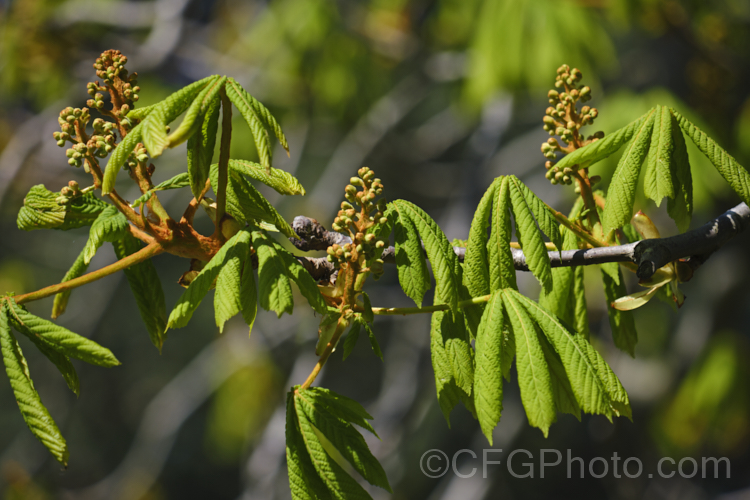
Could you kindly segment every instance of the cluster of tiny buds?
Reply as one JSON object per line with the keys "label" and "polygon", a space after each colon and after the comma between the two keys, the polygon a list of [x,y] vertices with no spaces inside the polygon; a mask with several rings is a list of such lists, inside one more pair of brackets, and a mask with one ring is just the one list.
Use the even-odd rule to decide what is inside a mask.
{"label": "cluster of tiny buds", "polygon": [[[137,72],[129,75],[125,67],[127,61],[127,57],[117,50],[107,50],[100,55],[96,60],[93,66],[96,71],[96,75],[103,80],[105,85],[113,86],[117,78],[124,82],[122,90],[125,98],[131,100],[137,100],[137,94],[140,89],[136,86]],[[92,96],[94,95],[91,91],[91,84],[89,92]],[[104,90],[101,87],[96,90]]]}
{"label": "cluster of tiny buds", "polygon": [[[387,218],[382,214],[386,209],[386,201],[382,198],[374,200],[382,194],[383,188],[381,181],[374,176],[374,172],[366,167],[358,170],[358,177],[352,177],[345,189],[346,201],[341,202],[341,208],[332,225],[332,230],[340,232],[349,231],[353,242],[342,245],[335,244],[327,248],[327,261],[340,264],[357,261],[364,262],[376,258],[369,267],[376,279],[382,274],[383,262],[379,257],[385,245],[385,241],[379,239],[368,230],[379,224],[387,224]],[[355,204],[362,208],[358,212],[355,208]]]}
{"label": "cluster of tiny buds", "polygon": [[83,194],[79,187],[79,184],[75,181],[69,181],[68,186],[63,187],[60,192],[60,196],[56,200],[57,203],[62,206],[68,205],[72,199]]}
{"label": "cluster of tiny buds", "polygon": [[541,145],[541,151],[548,160],[544,166],[547,170],[546,177],[554,184],[572,184],[574,170],[570,168],[560,170],[553,165],[557,152],[568,153],[584,145],[599,140],[604,136],[603,132],[597,132],[584,140],[579,131],[584,126],[592,124],[598,115],[598,110],[585,105],[578,111],[577,106],[579,102],[584,103],[591,99],[591,87],[578,85],[584,75],[576,68],[571,69],[568,65],[562,65],[557,70],[555,87],[562,90],[550,90],[548,96],[551,106],[547,108],[543,128],[552,136],[559,135],[562,145],[553,136]]}
{"label": "cluster of tiny buds", "polygon": [[143,164],[147,162],[149,158],[146,148],[141,144],[139,143],[131,154],[126,162],[123,166],[123,170],[131,170],[135,168],[138,163]]}

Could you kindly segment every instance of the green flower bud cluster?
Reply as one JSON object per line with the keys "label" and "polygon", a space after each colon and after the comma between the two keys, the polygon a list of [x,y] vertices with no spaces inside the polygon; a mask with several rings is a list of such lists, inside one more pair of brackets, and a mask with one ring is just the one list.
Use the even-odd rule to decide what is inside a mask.
{"label": "green flower bud cluster", "polygon": [[115,147],[115,135],[116,125],[111,122],[107,122],[100,118],[93,120],[93,126],[95,134],[91,136],[87,144],[88,153],[101,158],[105,158]]}
{"label": "green flower bud cluster", "polygon": [[55,201],[60,205],[63,206],[69,205],[72,200],[77,197],[82,195],[83,193],[80,189],[79,184],[75,181],[69,181],[68,186],[63,187],[60,192],[60,196],[57,197]]}
{"label": "green flower bud cluster", "polygon": [[117,77],[121,80],[128,81],[128,73],[124,66],[127,62],[127,57],[122,54],[119,50],[106,50],[96,60],[93,66],[96,71],[96,75],[104,81],[105,85],[113,86]]}
{"label": "green flower bud cluster", "polygon": [[545,163],[546,177],[553,184],[572,184],[576,166],[562,170],[555,167],[554,163],[557,151],[566,154],[588,143],[601,139],[604,135],[601,131],[590,136],[584,141],[579,132],[582,127],[593,123],[598,115],[598,109],[587,106],[577,109],[578,103],[584,103],[591,99],[591,89],[587,86],[579,85],[583,75],[581,71],[564,64],[558,68],[555,84],[556,89],[550,90],[548,96],[550,106],[546,110],[546,114],[543,120],[543,128],[552,136],[558,135],[563,145],[553,138],[548,139],[541,147],[542,154],[549,160]]}
{"label": "green flower bud cluster", "polygon": [[87,145],[82,143],[75,143],[72,148],[66,149],[66,155],[68,158],[68,164],[77,168],[82,166],[86,155],[87,155],[88,151]]}
{"label": "green flower bud cluster", "polygon": [[[385,241],[378,239],[375,234],[369,231],[377,225],[388,223],[383,214],[386,208],[386,201],[382,198],[375,200],[383,192],[383,185],[370,168],[364,167],[358,170],[358,176],[350,178],[350,184],[345,187],[345,195],[346,201],[341,202],[341,208],[333,222],[332,229],[338,232],[349,232],[353,242],[342,245],[332,245],[327,250],[329,262],[341,264],[348,262],[359,262],[363,264],[374,259],[370,264],[370,270],[376,279],[383,273],[383,261],[379,258],[385,246]],[[354,206],[360,207],[358,211]]]}
{"label": "green flower bud cluster", "polygon": [[146,148],[141,144],[139,143],[131,154],[128,159],[123,166],[123,170],[127,170],[136,168],[139,163],[143,164],[147,162],[149,158]]}
{"label": "green flower bud cluster", "polygon": [[91,117],[88,108],[78,108],[66,107],[59,113],[58,122],[61,128],[61,132],[54,132],[53,136],[56,141],[58,146],[64,147],[67,141],[75,144],[81,140],[77,138],[76,125],[77,123],[83,131]]}

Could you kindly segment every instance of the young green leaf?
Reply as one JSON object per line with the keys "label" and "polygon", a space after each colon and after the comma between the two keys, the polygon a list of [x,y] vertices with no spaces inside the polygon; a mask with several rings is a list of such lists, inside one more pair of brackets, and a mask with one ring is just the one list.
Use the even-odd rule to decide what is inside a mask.
{"label": "young green leaf", "polygon": [[230,175],[244,175],[259,181],[267,185],[283,195],[305,195],[305,189],[294,176],[285,171],[273,168],[267,171],[262,165],[254,162],[243,160],[230,160],[228,165]]}
{"label": "young green leaf", "polygon": [[[84,250],[78,256],[71,267],[60,282],[63,283],[83,275],[88,268],[88,264],[84,261]],[[51,317],[55,319],[65,312],[72,289],[68,289],[56,294],[54,299]]]}
{"label": "young green leaf", "polygon": [[[226,193],[226,212],[241,223],[263,221],[273,224],[278,230],[288,237],[299,238],[291,227],[261,193],[243,177],[229,175]],[[218,163],[211,167],[210,177],[212,186],[218,186]]]}
{"label": "young green leaf", "polygon": [[167,147],[172,148],[184,142],[195,133],[200,126],[203,118],[210,109],[216,107],[220,100],[219,94],[227,79],[224,75],[220,77],[215,77],[211,80],[207,84],[189,106],[179,127],[167,137],[168,144]]}
{"label": "young green leaf", "polygon": [[185,187],[189,185],[189,178],[188,173],[181,173],[159,184],[142,195],[131,203],[131,207],[137,207],[147,202],[153,195],[156,191],[165,190],[177,189]]}
{"label": "young green leaf", "polygon": [[68,203],[62,205],[57,201],[61,194],[48,191],[43,184],[32,186],[24,200],[24,206],[20,209],[17,219],[18,228],[25,231],[40,229],[47,229],[68,230],[91,225],[101,212],[110,205],[98,199],[90,192],[70,199]]}
{"label": "young green leaf", "polygon": [[564,367],[560,358],[545,336],[537,330],[537,335],[545,357],[550,376],[552,391],[555,407],[558,412],[573,414],[580,422],[580,407],[577,401]]}
{"label": "young green leaf", "polygon": [[294,281],[297,285],[301,293],[308,301],[311,307],[318,313],[322,315],[328,311],[328,307],[315,280],[311,276],[294,256],[273,239],[265,237],[270,241],[284,265],[284,271],[288,278]]}
{"label": "young green leaf", "polygon": [[[540,293],[539,304],[547,309],[568,324],[574,324],[574,316],[577,296],[573,292],[575,270],[579,268],[567,267],[559,267],[552,269],[553,283],[553,290],[549,293],[545,293],[544,290]],[[574,250],[578,248],[578,240],[575,234],[566,230],[564,236],[564,240],[562,244],[562,250]]]}
{"label": "young green leaf", "polygon": [[240,293],[241,312],[244,320],[249,328],[250,334],[257,314],[257,291],[252,262],[252,255],[249,250],[244,259],[241,281]]}
{"label": "young green leaf", "polygon": [[619,228],[630,222],[638,179],[643,161],[646,156],[651,138],[651,132],[656,112],[652,109],[643,121],[639,120],[640,125],[633,135],[632,141],[621,158],[613,175],[608,192],[603,217],[604,232]]}
{"label": "young green leaf", "polygon": [[215,148],[218,125],[219,112],[221,107],[221,99],[213,99],[200,118],[197,132],[188,139],[187,152],[187,162],[190,188],[195,198],[199,199],[208,179]]}
{"label": "young green leaf", "polygon": [[501,416],[503,395],[502,382],[503,373],[502,366],[503,335],[504,321],[504,305],[501,292],[494,292],[485,309],[478,331],[475,345],[476,353],[476,364],[473,390],[477,416],[483,433],[491,445],[493,442],[492,433]]}
{"label": "young green leaf", "polygon": [[537,427],[542,430],[543,434],[547,437],[550,425],[556,420],[556,415],[550,375],[543,350],[540,344],[534,324],[524,307],[515,299],[513,294],[502,293],[505,309],[509,317],[515,340],[516,354],[516,363],[519,384],[521,391],[521,398],[530,425]]}
{"label": "young green leaf", "polygon": [[358,340],[362,324],[359,320],[355,319],[352,323],[349,332],[348,332],[343,345],[343,359],[345,360],[350,355]]}
{"label": "young green leaf", "polygon": [[297,418],[294,402],[294,391],[290,391],[287,396],[286,415],[286,452],[288,473],[291,493],[293,500],[324,500],[330,498],[327,487],[318,475],[306,446]]}
{"label": "young green leaf", "polygon": [[464,261],[464,283],[472,297],[477,297],[489,294],[490,288],[489,265],[487,251],[488,230],[490,214],[500,178],[497,178],[490,186],[484,194],[474,214],[469,233]]}
{"label": "young green leaf", "polygon": [[260,161],[261,165],[266,168],[266,172],[270,172],[272,152],[269,145],[268,134],[264,126],[264,122],[271,128],[282,145],[288,151],[288,144],[279,125],[270,113],[265,107],[242,88],[235,80],[230,78],[226,86],[227,95],[230,100],[238,109],[246,121],[252,133]]}
{"label": "young green leaf", "polygon": [[490,292],[505,288],[516,288],[515,268],[510,248],[511,234],[510,210],[511,206],[510,193],[510,184],[507,177],[502,177],[495,181],[500,183],[496,190],[492,211],[491,230],[490,238],[487,244],[490,273]]}
{"label": "young green leaf", "polygon": [[557,162],[555,166],[561,171],[565,168],[577,165],[581,167],[588,167],[601,160],[613,154],[632,138],[648,119],[652,111],[649,112],[622,128],[606,136],[602,139],[595,141],[566,155]]}
{"label": "young green leaf", "polygon": [[89,238],[83,251],[83,259],[85,264],[88,265],[98,249],[103,243],[107,241],[111,242],[123,239],[128,232],[129,224],[125,216],[118,211],[116,207],[110,205],[104,210],[99,215],[92,225],[89,234]]}
{"label": "young green leaf", "polygon": [[425,250],[432,266],[436,282],[436,289],[435,294],[436,300],[449,305],[452,311],[456,311],[461,283],[460,269],[457,258],[450,243],[434,220],[420,208],[410,202],[403,200],[397,200],[392,203],[398,213],[399,217],[406,217],[412,221],[424,244]]}
{"label": "young green leaf", "polygon": [[570,332],[556,317],[533,301],[513,290],[507,290],[502,293],[511,295],[524,306],[534,321],[541,329],[559,356],[581,409],[589,413],[603,414],[609,418],[613,415],[632,416],[627,394],[612,370],[590,343],[581,336]]}
{"label": "young green leaf", "polygon": [[[605,298],[607,302],[607,309],[614,342],[617,347],[635,357],[634,351],[638,338],[634,320],[632,313],[615,309],[610,305],[618,298],[627,295],[627,291],[621,271],[617,263],[602,264],[602,278],[604,286]],[[617,273],[618,279],[614,280],[611,275]]]}
{"label": "young green leaf", "polygon": [[[147,330],[151,341],[160,351],[166,338],[165,333],[167,325],[166,304],[163,290],[153,262],[149,259],[134,265],[124,270],[125,274],[139,310],[140,315]],[[128,233],[121,241],[112,242],[118,259],[122,259],[137,252],[143,248],[141,242]]]}
{"label": "young green leaf", "polygon": [[[294,411],[295,420],[300,432],[306,451],[309,455],[317,476],[328,490],[328,494],[322,498],[335,498],[339,500],[372,500],[370,496],[336,461],[346,460],[341,457],[342,450],[338,450],[330,441],[311,421],[299,401],[299,394],[304,391],[295,390],[291,407],[287,411]],[[325,437],[327,442],[321,441],[321,436]],[[331,453],[338,455],[333,457]],[[313,489],[318,490],[314,485]]]}
{"label": "young green leaf", "polygon": [[181,328],[187,325],[195,310],[211,287],[226,261],[237,254],[241,255],[247,254],[250,241],[250,231],[242,229],[226,242],[193,280],[177,302],[169,316],[167,328]]}
{"label": "young green leaf", "polygon": [[441,328],[445,312],[440,311],[432,314],[431,320],[430,343],[431,358],[433,370],[435,377],[436,389],[439,405],[449,427],[450,427],[450,413],[460,400],[460,395],[461,391],[456,384],[450,357],[446,350]]}
{"label": "young green leaf", "polygon": [[349,422],[357,425],[367,430],[379,438],[374,429],[368,421],[374,418],[356,401],[347,397],[338,394],[328,389],[321,387],[312,387],[305,391],[305,396],[310,399],[314,399],[317,404],[329,407],[329,411],[339,417]]}
{"label": "young green leaf", "polygon": [[678,124],[683,131],[695,144],[698,148],[712,163],[722,176],[745,203],[750,205],[750,173],[714,141],[710,138],[702,131],[679,113],[673,109],[670,110],[675,117]]}
{"label": "young green leaf", "polygon": [[7,308],[0,305],[0,348],[6,372],[21,413],[30,430],[37,438],[63,466],[67,466],[69,454],[66,442],[48,411],[42,403],[30,377],[28,365],[19,345],[11,332]]}
{"label": "young green leaf", "polygon": [[354,468],[366,480],[370,483],[391,492],[391,489],[384,471],[378,461],[371,453],[363,437],[347,420],[336,413],[337,407],[323,404],[319,404],[319,399],[308,397],[306,390],[297,392],[295,396],[295,404],[299,418],[304,418],[324,435],[336,449]]}
{"label": "young green leaf", "polygon": [[556,247],[558,251],[562,249],[563,243],[563,238],[560,232],[560,227],[551,208],[545,203],[522,182],[515,176],[513,175],[508,177],[510,183],[516,190],[522,194],[524,199],[536,222],[541,230],[550,240]]}
{"label": "young green leaf", "polygon": [[370,343],[373,350],[375,354],[379,357],[382,362],[383,360],[383,355],[381,349],[373,331],[369,323],[363,321],[362,324],[367,332]]}
{"label": "young green leaf", "polygon": [[214,299],[215,320],[220,332],[222,334],[225,322],[240,312],[242,304],[240,296],[241,288],[242,257],[246,256],[246,253],[234,252],[228,258],[217,276]]}
{"label": "young green leaf", "polygon": [[261,307],[267,310],[276,312],[279,318],[285,312],[291,315],[293,311],[293,298],[290,280],[287,274],[287,264],[278,251],[273,241],[260,231],[252,231],[252,244],[256,251],[259,263],[258,272],[258,287]]}
{"label": "young green leaf", "polygon": [[60,353],[49,347],[36,337],[32,337],[31,340],[42,354],[51,362],[52,362],[61,374],[68,387],[76,396],[80,396],[80,382],[77,373],[68,356]]}
{"label": "young green leaf", "polygon": [[675,190],[672,179],[671,162],[673,156],[674,144],[672,129],[672,116],[666,106],[656,105],[653,128],[644,177],[644,192],[647,197],[655,201],[658,207],[664,197],[674,198]]}
{"label": "young green leaf", "polygon": [[589,325],[584,283],[584,266],[579,266],[574,269],[573,292],[575,302],[574,319],[572,323],[575,327],[575,331],[582,335],[585,339],[589,340]]}
{"label": "young green leaf", "polygon": [[[515,230],[520,245],[524,252],[529,269],[540,282],[545,292],[552,292],[552,275],[549,257],[546,247],[531,211],[527,204],[523,192],[519,186],[520,182],[510,176],[508,179],[511,205],[515,220]],[[553,230],[559,233],[559,228]]]}
{"label": "young green leaf", "polygon": [[693,206],[693,191],[692,178],[688,154],[684,137],[675,117],[672,116],[673,123],[672,128],[672,132],[674,147],[672,154],[672,180],[675,191],[675,197],[667,201],[667,211],[670,217],[675,221],[680,232],[684,232],[688,230],[691,222]]}
{"label": "young green leaf", "polygon": [[404,293],[416,303],[417,307],[421,307],[424,295],[430,287],[430,278],[419,235],[411,219],[394,205],[388,204],[393,210],[395,246],[395,256],[399,281]]}
{"label": "young green leaf", "polygon": [[[10,299],[13,309],[13,323],[15,328],[29,338],[34,337],[51,349],[69,357],[75,358],[94,365],[105,367],[116,366],[120,364],[110,350],[103,347],[97,343],[56,324],[31,314],[22,307],[17,305]],[[21,322],[16,324],[16,317]]]}
{"label": "young green leaf", "polygon": [[[210,76],[191,84],[176,92],[147,110],[143,120],[127,134],[114,150],[107,163],[102,184],[102,194],[107,195],[113,190],[119,171],[139,142],[143,142],[149,154],[153,157],[159,156],[169,145],[167,137],[166,127],[188,108],[195,98],[206,85],[219,76]],[[144,109],[139,113],[133,110],[134,116],[144,115]]]}

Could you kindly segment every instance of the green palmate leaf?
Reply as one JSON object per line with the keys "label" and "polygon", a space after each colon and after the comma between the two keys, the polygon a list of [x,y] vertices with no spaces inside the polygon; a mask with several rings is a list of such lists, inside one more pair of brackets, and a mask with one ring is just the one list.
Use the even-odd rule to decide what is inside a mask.
{"label": "green palmate leaf", "polygon": [[672,116],[667,107],[657,105],[654,116],[654,121],[646,168],[644,175],[644,192],[647,197],[655,201],[658,207],[664,197],[674,198],[675,194],[671,164],[674,147],[674,140],[672,130]]}
{"label": "green palmate leaf", "polygon": [[188,139],[187,152],[188,173],[191,190],[195,198],[199,200],[208,179],[215,148],[218,125],[219,112],[221,105],[220,99],[213,99],[199,120],[198,131]]}
{"label": "green palmate leaf", "polygon": [[362,305],[363,310],[362,314],[362,318],[363,318],[365,322],[370,323],[374,322],[374,314],[372,308],[371,302],[367,293],[362,291],[361,295],[363,304]]}
{"label": "green palmate leaf", "polygon": [[243,160],[229,160],[229,171],[230,175],[245,175],[261,182],[267,185],[283,195],[305,195],[305,189],[294,176],[285,171],[274,168],[267,170],[261,165],[254,162]]}
{"label": "green palmate leaf", "polygon": [[535,302],[512,290],[508,290],[503,293],[509,294],[525,307],[531,317],[540,328],[560,358],[575,396],[582,410],[591,413],[603,414],[609,418],[613,415],[632,416],[627,394],[611,369],[587,340],[581,336],[570,332],[555,316]]}
{"label": "green palmate leaf", "polygon": [[215,107],[220,101],[219,94],[227,79],[224,75],[220,77],[215,77],[209,81],[189,106],[179,127],[167,137],[168,147],[172,148],[184,142],[196,132],[201,125],[202,119],[210,109]]}
{"label": "green palmate leaf", "polygon": [[19,229],[27,231],[38,229],[51,229],[66,230],[91,225],[101,212],[110,205],[98,199],[91,192],[72,198],[67,204],[61,205],[57,201],[61,194],[47,190],[43,184],[39,184],[32,187],[24,199],[24,206],[20,209],[17,219]]}
{"label": "green palmate leaf", "polygon": [[560,227],[551,208],[545,203],[515,176],[509,176],[509,181],[512,186],[521,193],[529,209],[533,215],[540,229],[550,240],[555,245],[558,250],[562,250],[563,238],[560,231]]}
{"label": "green palmate leaf", "polygon": [[511,294],[503,294],[503,301],[508,315],[515,339],[516,361],[521,397],[530,425],[540,428],[546,437],[550,426],[556,419],[556,414],[551,379],[544,353],[537,334],[534,323],[521,303]]}
{"label": "green palmate leaf", "polygon": [[[512,209],[514,216],[516,233],[520,245],[524,252],[529,269],[539,281],[546,292],[552,292],[552,277],[551,266],[547,250],[530,209],[526,202],[523,191],[517,186],[521,183],[514,178],[508,177],[510,196]],[[553,230],[559,233],[559,228]]]}
{"label": "green palmate leaf", "polygon": [[328,400],[329,393],[318,393],[316,397],[309,397],[308,392],[316,393],[316,388],[297,392],[295,396],[295,404],[298,415],[303,412],[305,418],[326,437],[329,441],[365,480],[390,492],[391,490],[386,475],[378,461],[371,453],[363,437],[351,424],[346,417],[350,416],[350,410],[341,415],[337,411],[340,405],[320,404],[322,400]]}
{"label": "green palmate leaf", "polygon": [[404,293],[416,303],[417,307],[421,307],[424,295],[430,287],[430,277],[418,232],[412,221],[406,214],[401,212],[396,206],[391,204],[389,208],[393,209],[390,214],[394,221],[395,255],[399,281]]}
{"label": "green palmate leaf", "polygon": [[[638,338],[634,320],[632,313],[615,309],[610,305],[618,298],[627,295],[627,291],[621,271],[617,263],[602,264],[602,277],[609,320],[615,345],[620,349],[628,353],[634,358],[634,351]],[[617,280],[612,278],[616,272]]]}
{"label": "green palmate leaf", "polygon": [[543,351],[549,372],[555,408],[559,412],[572,414],[580,421],[580,407],[577,401],[564,367],[559,356],[544,335],[537,332],[538,338]]}
{"label": "green palmate leaf", "polygon": [[355,319],[352,324],[343,344],[343,359],[345,360],[349,356],[356,345],[358,340],[361,328],[361,322]]}
{"label": "green palmate leaf", "polygon": [[[262,221],[272,224],[287,237],[299,238],[291,227],[261,193],[243,177],[229,175],[226,193],[226,212],[241,223],[250,223]],[[218,186],[218,163],[211,167],[210,175],[212,186]]]}
{"label": "green palmate leaf", "polygon": [[48,411],[42,403],[30,377],[28,365],[19,345],[11,332],[7,309],[4,305],[0,310],[0,348],[6,373],[8,377],[17,403],[24,419],[30,430],[37,438],[63,466],[67,466],[69,454],[66,442]]}
{"label": "green palmate leaf", "polygon": [[431,323],[431,342],[430,346],[433,370],[435,374],[437,395],[439,404],[448,424],[450,425],[449,414],[460,400],[470,401],[474,382],[473,352],[471,348],[462,313],[452,314],[444,310],[433,313]]}
{"label": "green palmate leaf", "polygon": [[249,250],[244,259],[240,289],[240,294],[241,312],[244,320],[249,328],[249,333],[251,333],[253,325],[257,315],[257,291],[252,263],[252,256]]}
{"label": "green palmate leaf", "polygon": [[159,184],[152,189],[143,194],[143,195],[132,202],[131,206],[136,207],[141,205],[151,199],[151,198],[156,191],[165,190],[177,189],[189,186],[189,178],[188,173],[181,173]]}
{"label": "green palmate leaf", "polygon": [[212,80],[219,78],[218,76],[210,76],[187,86],[172,94],[162,101],[149,108],[147,114],[143,108],[140,113],[135,110],[128,114],[136,116],[144,115],[143,121],[133,128],[117,146],[112,153],[105,169],[102,185],[102,195],[109,194],[114,188],[118,173],[139,142],[143,142],[149,154],[153,157],[159,156],[169,144],[166,127],[188,108],[199,93]]}
{"label": "green palmate leaf", "polygon": [[252,244],[256,251],[259,263],[258,270],[258,285],[260,304],[264,309],[276,312],[279,318],[284,312],[292,315],[294,303],[290,280],[287,274],[285,261],[279,254],[273,242],[262,231],[252,231]]}
{"label": "green palmate leaf", "polygon": [[503,393],[502,386],[503,371],[502,367],[504,315],[504,305],[501,292],[494,292],[485,309],[478,331],[475,345],[476,353],[476,364],[473,389],[476,412],[482,431],[492,445],[492,432],[501,418]]}
{"label": "green palmate leaf", "polygon": [[656,112],[652,109],[645,120],[639,119],[639,125],[633,135],[632,141],[628,146],[620,160],[612,178],[608,191],[603,217],[603,224],[605,233],[623,226],[629,222],[631,218],[636,188],[642,164],[647,153]]}
{"label": "green palmate leaf", "polygon": [[[575,268],[571,267],[560,267],[552,269],[553,283],[553,289],[548,293],[542,290],[539,297],[539,304],[547,309],[568,324],[574,324],[574,315],[576,302],[576,298],[572,292],[574,279]],[[578,248],[576,235],[569,231],[565,231],[564,242],[562,248],[564,250],[572,250]]]}
{"label": "green palmate leaf", "polygon": [[556,167],[561,170],[567,167],[571,167],[578,165],[581,167],[587,167],[613,154],[632,138],[650,116],[651,111],[650,111],[633,122],[597,141],[591,143],[568,154],[562,158],[556,163]]}
{"label": "green palmate leaf", "polygon": [[675,191],[675,197],[667,201],[667,211],[669,215],[676,223],[679,231],[684,232],[688,230],[691,222],[693,206],[693,193],[692,178],[688,154],[683,134],[674,116],[672,116],[673,123],[672,128],[672,133],[674,146],[671,159],[672,167],[672,181]]}
{"label": "green palmate leaf", "polygon": [[56,324],[31,314],[22,307],[17,305],[10,298],[9,302],[13,305],[12,320],[15,328],[26,336],[42,343],[52,350],[69,357],[78,359],[97,366],[108,367],[116,366],[120,364],[110,350],[103,347],[97,343]]}
{"label": "green palmate leaf", "polygon": [[169,316],[167,328],[180,328],[186,326],[195,310],[210,289],[226,261],[236,255],[246,255],[249,250],[250,234],[249,230],[243,229],[227,241],[193,280],[178,301]]}
{"label": "green palmate leaf", "polygon": [[88,265],[98,249],[105,241],[113,242],[123,239],[128,232],[129,224],[125,216],[118,211],[116,207],[110,205],[104,210],[99,215],[92,225],[89,234],[89,238],[83,251],[83,259],[85,264]]}
{"label": "green palmate leaf", "polygon": [[420,208],[405,200],[397,200],[392,203],[400,218],[405,217],[411,220],[424,243],[425,250],[432,266],[436,282],[435,299],[437,303],[448,304],[453,311],[457,310],[460,289],[462,281],[460,266],[452,246],[436,222]]}
{"label": "green palmate leaf", "polygon": [[750,173],[714,141],[710,138],[702,131],[679,113],[673,109],[670,110],[675,117],[679,126],[686,135],[693,141],[698,148],[711,162],[716,168],[722,176],[745,203],[750,205]]}
{"label": "green palmate leaf", "polygon": [[469,233],[464,261],[464,282],[471,296],[479,297],[490,293],[490,276],[487,249],[488,231],[490,214],[499,182],[497,178],[485,192],[474,214]]}
{"label": "green palmate leaf", "polygon": [[510,251],[511,232],[510,209],[511,205],[510,194],[510,184],[507,177],[503,177],[496,179],[499,184],[496,190],[493,206],[490,238],[487,244],[490,273],[490,292],[505,288],[517,288],[516,282],[515,269],[511,249]]}
{"label": "green palmate leaf", "polygon": [[270,171],[272,152],[269,145],[268,133],[265,128],[264,124],[272,130],[284,148],[289,151],[288,145],[284,135],[275,119],[265,107],[242,88],[235,80],[230,78],[227,83],[226,88],[227,95],[231,102],[236,106],[247,123],[253,135],[261,165]]}
{"label": "green palmate leaf", "polygon": [[[83,275],[88,268],[88,264],[85,261],[84,257],[85,249],[78,256],[71,267],[67,272],[61,281],[61,283],[74,279]],[[64,313],[66,309],[72,289],[67,289],[55,295],[51,316],[54,319],[58,317]]]}
{"label": "green palmate leaf", "polygon": [[[309,468],[304,460],[300,460],[300,469],[309,481],[308,489],[323,498],[335,498],[339,500],[360,499],[372,500],[365,491],[345,470],[338,462],[349,464],[342,455],[342,450],[337,449],[330,439],[313,424],[299,399],[300,392],[296,386],[290,394],[290,403],[287,408],[287,412],[293,414],[293,422],[287,421],[287,446],[289,451],[290,440],[289,435],[290,427],[299,432],[296,445],[298,458],[309,458],[315,472],[314,476],[310,476]],[[323,486],[326,491],[320,490],[320,482]],[[290,483],[293,476],[290,472]],[[307,456],[302,453],[303,449]]]}
{"label": "green palmate leaf", "polygon": [[297,419],[294,403],[294,391],[287,395],[286,418],[286,449],[287,465],[291,492],[293,500],[323,500],[331,497],[325,484],[319,477],[308,452]]}
{"label": "green palmate leaf", "polygon": [[374,352],[382,361],[383,357],[382,351],[371,327],[367,322],[363,321],[362,324],[367,332],[370,343],[372,348]]}
{"label": "green palmate leaf", "polygon": [[[139,310],[140,315],[145,325],[152,343],[160,350],[166,338],[165,333],[167,325],[167,319],[164,293],[153,262],[149,259],[134,265],[124,270],[125,274]],[[143,248],[141,242],[131,235],[127,233],[121,241],[112,242],[118,259],[122,259],[137,252]]]}

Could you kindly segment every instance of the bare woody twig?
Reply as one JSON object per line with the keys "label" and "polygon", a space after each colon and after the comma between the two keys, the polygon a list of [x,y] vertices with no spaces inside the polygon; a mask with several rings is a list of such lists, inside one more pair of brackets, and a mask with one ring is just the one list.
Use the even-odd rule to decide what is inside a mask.
{"label": "bare woody twig", "polygon": [[[694,270],[704,263],[708,257],[730,239],[750,227],[750,209],[745,203],[741,203],[718,217],[698,228],[673,237],[643,240],[623,245],[593,248],[582,250],[552,251],[548,253],[552,267],[568,267],[599,264],[614,262],[630,262],[636,264],[638,278],[645,279],[651,277],[657,270],[670,262],[685,258],[689,267]],[[339,233],[327,230],[314,219],[299,215],[293,222],[293,228],[302,239],[298,240],[289,239],[301,251],[322,250],[335,243],[340,245],[350,242],[349,237]],[[316,280],[330,280],[335,270],[333,265],[324,258],[312,258],[299,256],[298,259]],[[529,271],[525,256],[522,250],[511,248],[516,270]],[[395,263],[395,248],[391,246],[384,250],[382,260],[386,263]],[[465,248],[453,247],[459,259],[463,260]]]}

